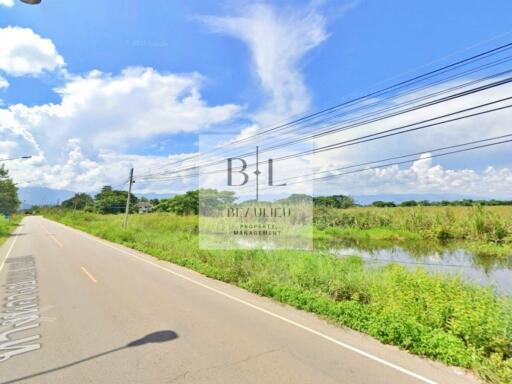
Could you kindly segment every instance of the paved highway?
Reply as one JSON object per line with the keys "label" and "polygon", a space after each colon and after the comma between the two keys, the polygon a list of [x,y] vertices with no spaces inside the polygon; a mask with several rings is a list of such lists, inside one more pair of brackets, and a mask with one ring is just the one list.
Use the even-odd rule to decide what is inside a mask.
{"label": "paved highway", "polygon": [[39,217],[27,217],[0,250],[0,297],[2,309],[0,324],[0,383],[223,383],[279,383],[346,384],[403,383],[476,383],[473,379],[452,368],[410,355],[393,347],[383,345],[365,335],[333,326],[314,316],[279,304],[179,267]]}

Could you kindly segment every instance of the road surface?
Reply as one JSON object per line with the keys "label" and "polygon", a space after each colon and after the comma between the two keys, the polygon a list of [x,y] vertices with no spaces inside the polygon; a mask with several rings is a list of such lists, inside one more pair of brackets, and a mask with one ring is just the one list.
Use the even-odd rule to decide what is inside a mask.
{"label": "road surface", "polygon": [[237,288],[205,277],[194,272],[97,238],[40,217],[27,217],[0,250],[0,292],[2,303],[2,316],[0,328],[0,383],[223,383],[279,383],[346,384],[405,383],[476,383],[473,379],[452,368],[410,355],[393,347],[383,345],[365,335],[333,326],[315,316],[287,307]]}

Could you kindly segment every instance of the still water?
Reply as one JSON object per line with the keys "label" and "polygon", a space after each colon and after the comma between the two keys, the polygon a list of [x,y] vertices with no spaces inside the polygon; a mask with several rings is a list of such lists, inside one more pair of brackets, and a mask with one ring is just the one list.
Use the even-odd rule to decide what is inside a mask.
{"label": "still water", "polygon": [[475,254],[460,248],[450,248],[430,250],[424,249],[420,252],[397,246],[391,246],[382,248],[374,247],[344,246],[330,244],[327,248],[330,253],[340,257],[359,255],[369,264],[380,265],[392,263],[401,264],[409,268],[421,267],[432,271],[459,275],[467,281],[486,286],[494,286],[500,293],[512,295],[512,256],[504,260]]}

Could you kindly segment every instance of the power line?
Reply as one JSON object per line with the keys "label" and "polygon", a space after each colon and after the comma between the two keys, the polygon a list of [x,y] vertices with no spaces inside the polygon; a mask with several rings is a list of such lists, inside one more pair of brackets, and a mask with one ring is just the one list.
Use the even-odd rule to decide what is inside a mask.
{"label": "power line", "polygon": [[[417,159],[389,163],[368,168],[360,169],[352,171],[331,175],[320,177],[316,177],[309,180],[308,181],[322,180],[341,176],[356,173],[397,165],[408,164],[419,160]],[[446,156],[454,154],[459,153],[467,152],[473,150],[490,147],[511,142],[512,142],[512,139],[509,139],[494,143],[481,145],[448,152],[434,155],[428,155],[421,158],[420,160],[428,159]],[[436,150],[426,151],[427,152],[433,152]],[[292,184],[296,184],[301,182],[289,183]]]}
{"label": "power line", "polygon": [[[402,134],[420,130],[444,124],[462,120],[510,108],[512,105],[505,106],[478,112],[471,114],[441,121],[432,123],[430,122],[452,116],[499,103],[512,99],[512,96],[506,98],[500,99],[487,103],[457,111],[421,121],[392,128],[372,134],[366,135],[351,139],[335,143],[290,155],[275,158],[274,161],[280,161],[298,157],[305,156],[349,146],[360,144]],[[140,182],[163,181],[169,181],[188,177],[215,174],[226,171],[221,169],[213,171],[200,173],[193,175],[176,176],[168,178],[151,179],[143,180]],[[224,163],[225,159],[220,162]],[[252,166],[252,163],[247,166]]]}
{"label": "power line", "polygon": [[[357,121],[360,117],[356,118],[352,124],[327,127],[330,130],[317,133],[305,138],[300,138],[284,143],[260,149],[260,153],[266,152],[293,144],[327,135],[377,122],[424,108],[450,101],[479,92],[480,92],[512,82],[512,77],[508,77],[491,83],[476,87],[443,97],[410,107],[406,109],[391,113],[371,119]],[[191,167],[179,169],[172,171],[165,171],[144,176],[140,178],[146,178],[176,173],[180,173],[186,171],[198,169],[201,165],[196,165]],[[465,84],[473,84],[479,82],[508,73],[512,72],[512,70],[507,70],[486,78],[470,82]],[[205,166],[209,167],[220,164],[222,161],[211,161]],[[255,154],[251,151],[236,156],[239,157],[245,157]],[[458,86],[451,89],[452,90],[461,88]],[[379,110],[377,114],[381,113]]]}
{"label": "power line", "polygon": [[[332,112],[338,110],[342,107],[366,100],[373,97],[378,97],[393,90],[402,88],[406,85],[417,83],[418,81],[430,78],[437,74],[458,68],[459,67],[502,52],[511,48],[512,43],[508,43],[503,45],[441,67],[423,74],[411,78],[381,89],[338,104],[329,108],[296,119],[259,132],[246,138],[239,140],[238,142],[254,138],[263,134],[285,128]],[[170,166],[194,159],[205,154],[197,154],[171,163],[166,166]]]}
{"label": "power line", "polygon": [[[378,160],[361,163],[332,169],[330,169],[311,174],[304,176],[315,176],[319,174],[348,169],[360,167],[379,163],[387,161],[396,160],[400,159],[414,156],[418,156],[426,153],[444,151],[444,150],[458,148],[470,145],[492,141],[505,138],[512,137],[512,133],[508,134],[484,139],[467,142],[433,149],[421,151],[404,155],[396,156]],[[290,177],[278,180],[279,182],[296,179],[304,177],[303,175],[298,177]],[[416,161],[417,159],[412,160]]]}

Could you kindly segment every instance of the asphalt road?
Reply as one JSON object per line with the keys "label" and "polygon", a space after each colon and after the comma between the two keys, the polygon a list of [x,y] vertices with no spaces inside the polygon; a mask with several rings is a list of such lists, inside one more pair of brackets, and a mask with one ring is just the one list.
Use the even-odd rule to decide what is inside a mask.
{"label": "asphalt road", "polygon": [[340,383],[360,384],[389,383],[475,383],[473,379],[452,368],[410,355],[393,347],[384,345],[364,335],[333,326],[314,316],[279,304],[188,270],[97,238],[39,217],[27,217],[0,250],[0,297],[2,308],[0,331],[0,383],[223,383],[308,383],[317,384]]}

